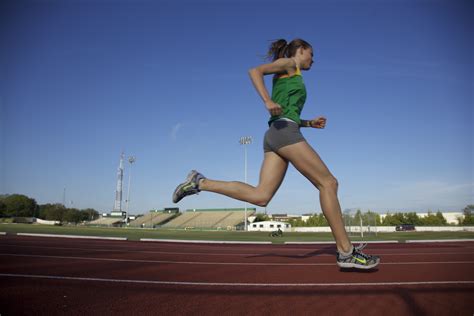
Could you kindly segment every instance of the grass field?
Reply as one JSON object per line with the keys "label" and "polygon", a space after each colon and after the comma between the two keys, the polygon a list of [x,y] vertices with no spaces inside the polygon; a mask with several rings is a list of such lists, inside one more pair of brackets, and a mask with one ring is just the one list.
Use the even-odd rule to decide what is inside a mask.
{"label": "grass field", "polygon": [[[70,235],[96,236],[113,237],[125,237],[129,240],[138,240],[142,238],[193,240],[245,241],[269,241],[276,243],[302,241],[306,242],[315,241],[333,241],[332,233],[284,233],[284,237],[270,237],[268,233],[264,232],[220,231],[193,231],[175,230],[157,229],[115,228],[89,227],[79,226],[50,226],[30,224],[0,224],[0,231],[8,234],[25,233],[61,234]],[[406,240],[425,239],[474,239],[474,232],[396,232],[394,233],[380,233],[376,236],[364,236],[364,238],[356,237],[351,237],[352,241],[391,240],[397,240],[402,243]]]}

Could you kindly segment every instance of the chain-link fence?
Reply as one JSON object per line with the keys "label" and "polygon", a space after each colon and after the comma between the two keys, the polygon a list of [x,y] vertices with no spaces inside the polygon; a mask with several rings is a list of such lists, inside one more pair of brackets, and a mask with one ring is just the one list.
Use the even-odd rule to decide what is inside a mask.
{"label": "chain-link fence", "polygon": [[377,227],[380,226],[380,215],[374,212],[369,211],[362,213],[360,209],[346,209],[343,213],[343,218],[345,227],[348,235],[353,237],[356,236],[364,237],[365,236],[377,236]]}

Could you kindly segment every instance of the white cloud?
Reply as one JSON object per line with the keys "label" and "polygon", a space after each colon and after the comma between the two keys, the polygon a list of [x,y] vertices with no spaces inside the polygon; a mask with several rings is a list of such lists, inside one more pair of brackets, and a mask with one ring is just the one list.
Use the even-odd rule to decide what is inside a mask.
{"label": "white cloud", "polygon": [[171,132],[171,139],[174,141],[176,141],[177,137],[177,135],[182,126],[182,124],[180,123],[178,123],[174,125]]}

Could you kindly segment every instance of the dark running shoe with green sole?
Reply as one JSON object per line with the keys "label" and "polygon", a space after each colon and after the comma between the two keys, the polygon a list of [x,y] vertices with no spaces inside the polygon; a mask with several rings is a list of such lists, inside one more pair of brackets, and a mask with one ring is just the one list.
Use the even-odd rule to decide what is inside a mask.
{"label": "dark running shoe with green sole", "polygon": [[180,184],[175,190],[172,198],[174,203],[177,203],[186,196],[196,194],[200,192],[199,186],[199,182],[201,179],[205,179],[205,177],[200,173],[195,170],[192,170],[188,175],[186,181]]}
{"label": "dark running shoe with green sole", "polygon": [[337,256],[337,265],[342,268],[370,269],[375,268],[380,262],[380,257],[366,254],[362,252],[362,249],[365,248],[366,244],[362,244],[354,247],[352,254],[345,256],[341,255],[338,251]]}

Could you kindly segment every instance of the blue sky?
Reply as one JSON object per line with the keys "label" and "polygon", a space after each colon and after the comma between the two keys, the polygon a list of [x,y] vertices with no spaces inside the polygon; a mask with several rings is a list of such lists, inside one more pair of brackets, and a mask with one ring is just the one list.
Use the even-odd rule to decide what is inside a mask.
{"label": "blue sky", "polygon": [[[304,130],[305,137],[318,152],[340,183],[339,194],[342,207],[383,212],[390,210],[434,210],[457,211],[474,202],[473,157],[473,48],[472,39],[474,7],[471,1],[368,0],[364,1],[206,1],[3,1],[0,8],[0,193],[19,193],[34,197],[40,204],[62,202],[64,187],[68,206],[109,211],[113,208],[118,162],[121,151],[138,158],[132,168],[130,213],[142,213],[154,208],[171,207],[171,192],[192,168],[213,179],[242,181],[244,177],[244,149],[238,142],[240,136],[253,136],[253,144],[248,146],[248,182],[256,185],[263,156],[262,143],[268,116],[247,75],[248,69],[261,63],[271,39],[301,37],[313,44],[315,56],[313,70],[302,73],[309,93],[302,118],[324,115],[328,119],[326,130]],[[304,177],[291,167],[283,184],[267,208],[268,213],[303,213],[320,211],[318,193]],[[204,191],[179,203],[180,209],[197,208],[241,207],[244,203]],[[129,167],[127,162],[124,180],[126,193]],[[266,88],[272,89],[269,77]]]}

